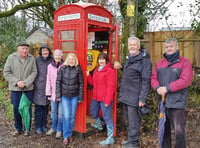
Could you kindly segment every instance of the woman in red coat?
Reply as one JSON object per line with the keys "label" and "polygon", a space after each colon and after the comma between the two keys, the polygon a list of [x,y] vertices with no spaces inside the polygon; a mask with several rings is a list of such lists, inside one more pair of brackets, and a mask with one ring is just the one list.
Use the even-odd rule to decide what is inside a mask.
{"label": "woman in red coat", "polygon": [[88,71],[86,73],[88,77],[88,81],[92,86],[93,84],[93,96],[92,101],[90,107],[90,112],[96,123],[95,124],[91,124],[91,126],[99,130],[103,130],[102,125],[99,115],[99,109],[101,109],[103,114],[103,118],[105,121],[107,129],[107,136],[106,140],[100,142],[101,145],[104,145],[113,144],[114,142],[113,134],[114,130],[114,125],[112,115],[112,111],[113,97],[115,88],[114,73],[113,69],[108,61],[108,55],[104,53],[100,53],[98,57],[98,65],[99,65],[95,70],[94,69],[93,76],[90,75]]}

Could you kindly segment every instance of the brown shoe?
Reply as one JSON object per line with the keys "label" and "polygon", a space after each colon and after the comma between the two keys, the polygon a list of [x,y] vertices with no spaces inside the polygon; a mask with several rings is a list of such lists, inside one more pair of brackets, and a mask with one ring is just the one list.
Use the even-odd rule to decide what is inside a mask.
{"label": "brown shoe", "polygon": [[74,140],[72,136],[71,136],[68,138],[69,142],[73,142],[73,140]]}
{"label": "brown shoe", "polygon": [[21,131],[17,131],[17,130],[12,133],[13,136],[17,136],[21,134],[23,132]]}

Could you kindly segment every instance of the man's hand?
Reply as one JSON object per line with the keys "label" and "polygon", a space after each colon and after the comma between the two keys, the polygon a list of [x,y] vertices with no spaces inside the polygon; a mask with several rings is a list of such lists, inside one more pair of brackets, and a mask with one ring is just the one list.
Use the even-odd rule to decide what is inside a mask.
{"label": "man's hand", "polygon": [[88,71],[84,71],[86,72],[86,76],[89,76],[89,71],[87,70]]}
{"label": "man's hand", "polygon": [[114,64],[114,68],[117,69],[121,69],[122,67],[122,65],[117,61],[115,61]]}
{"label": "man's hand", "polygon": [[162,96],[165,96],[166,92],[167,94],[167,89],[164,85],[163,87],[159,87],[157,90],[157,93]]}
{"label": "man's hand", "polygon": [[139,107],[141,107],[145,105],[146,104],[140,101],[139,102]]}
{"label": "man's hand", "polygon": [[18,81],[17,84],[18,87],[22,89],[23,88],[25,87],[25,82],[23,81]]}

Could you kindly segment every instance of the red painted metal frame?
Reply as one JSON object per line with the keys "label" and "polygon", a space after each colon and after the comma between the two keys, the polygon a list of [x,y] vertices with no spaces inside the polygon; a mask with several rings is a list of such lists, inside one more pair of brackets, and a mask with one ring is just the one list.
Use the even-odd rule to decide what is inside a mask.
{"label": "red painted metal frame", "polygon": [[[75,126],[74,130],[81,133],[86,133],[86,122],[87,92],[87,78],[85,72],[87,69],[87,64],[88,32],[107,31],[110,33],[109,36],[109,59],[112,59],[112,42],[113,44],[112,37],[114,31],[115,33],[115,60],[117,60],[118,56],[118,26],[113,26],[112,21],[113,16],[112,15],[109,11],[102,7],[95,5],[85,5],[81,6],[77,4],[69,4],[71,5],[66,5],[61,7],[54,12],[54,49],[61,48],[61,44],[62,40],[58,40],[62,38],[59,35],[59,31],[76,30],[77,32],[77,38],[73,40],[63,40],[66,41],[71,41],[76,42],[77,46],[76,45],[77,49],[74,51],[72,51],[76,53],[79,60],[79,62],[84,73],[84,101],[78,105],[76,116]],[[68,20],[58,21],[58,17],[60,16],[64,16],[74,14],[76,13],[80,13],[80,18],[78,19],[74,19]],[[105,17],[109,19],[109,23],[88,19],[88,13],[98,16]],[[116,92],[114,96],[113,115],[115,130],[115,136],[116,134],[116,110],[117,94]],[[117,72],[115,69],[116,83],[117,81]],[[64,51],[65,53],[72,52],[70,51]]]}

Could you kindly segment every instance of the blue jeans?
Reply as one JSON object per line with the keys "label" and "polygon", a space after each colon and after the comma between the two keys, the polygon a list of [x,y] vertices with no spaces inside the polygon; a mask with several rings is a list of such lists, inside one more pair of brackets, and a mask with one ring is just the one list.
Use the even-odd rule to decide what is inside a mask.
{"label": "blue jeans", "polygon": [[104,122],[105,120],[106,125],[110,125],[114,126],[113,120],[112,117],[112,102],[109,106],[105,106],[104,102],[100,101],[97,101],[93,99],[92,100],[90,107],[90,112],[91,116],[95,119],[100,118],[99,115],[99,109],[101,108],[103,116]]}
{"label": "blue jeans", "polygon": [[[23,91],[11,91],[11,103],[13,104],[14,118],[15,123],[14,125],[16,130],[18,131],[22,131],[22,118],[18,110],[20,101],[21,100],[22,92]],[[33,91],[24,91],[24,92],[30,101],[32,102],[33,98]],[[30,126],[31,128],[31,124],[32,112],[31,105],[29,110],[30,116]]]}
{"label": "blue jeans", "polygon": [[43,127],[46,127],[47,121],[48,109],[48,105],[35,105],[35,125],[36,129],[41,128],[39,129],[43,129]]}
{"label": "blue jeans", "polygon": [[73,131],[75,118],[77,105],[78,103],[78,96],[69,98],[67,97],[62,96],[62,103],[63,119],[63,138],[66,139],[73,135],[72,134]]}
{"label": "blue jeans", "polygon": [[51,101],[51,116],[52,122],[51,129],[55,131],[60,132],[62,131],[62,106],[61,102]]}

